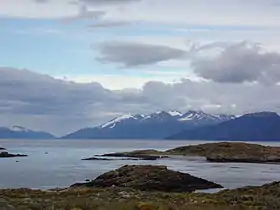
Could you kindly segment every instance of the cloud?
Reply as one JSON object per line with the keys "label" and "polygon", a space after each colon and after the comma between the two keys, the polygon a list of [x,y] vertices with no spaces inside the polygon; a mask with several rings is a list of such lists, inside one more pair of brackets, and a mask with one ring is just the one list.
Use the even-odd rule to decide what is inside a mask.
{"label": "cloud", "polygon": [[42,3],[46,3],[50,1],[48,0],[33,0],[37,3],[41,3],[40,4]]}
{"label": "cloud", "polygon": [[61,20],[66,21],[86,20],[90,19],[95,20],[99,20],[105,16],[106,15],[106,11],[100,10],[89,10],[87,6],[83,5],[84,6],[81,6],[77,14],[72,16],[66,17],[61,18]]}
{"label": "cloud", "polygon": [[[203,78],[212,80],[216,82],[227,83],[259,82],[266,84],[276,84],[280,82],[280,54],[276,52],[268,52],[260,45],[255,43],[243,42],[238,43],[234,43],[225,45],[218,46],[221,51],[217,57],[211,58],[204,57],[195,59],[191,62],[195,72],[196,73]],[[201,49],[206,49],[202,45]],[[213,45],[212,47],[218,47]]]}
{"label": "cloud", "polygon": [[107,42],[101,44],[98,46],[101,54],[101,57],[97,59],[103,62],[111,62],[120,64],[126,68],[138,66],[155,64],[159,62],[164,61],[175,59],[180,59],[187,53],[183,50],[162,45],[153,45],[141,43],[131,42]]}
{"label": "cloud", "polygon": [[[278,9],[269,1],[257,0],[252,3],[252,1],[242,1],[238,0],[227,2],[220,0],[212,0],[210,8],[206,0],[176,0],[170,1],[156,0],[68,0],[20,0],[1,0],[0,13],[2,17],[31,18],[59,18],[68,17],[76,14],[77,10],[81,5],[85,5],[95,10],[98,8],[104,8],[108,9],[113,20],[132,21],[136,21],[140,20],[144,22],[165,24],[186,25],[211,26],[212,29],[218,26],[242,26],[246,28],[247,26],[272,27],[279,26],[280,18]],[[122,12],[119,11],[122,6]]]}
{"label": "cloud", "polygon": [[142,1],[140,0],[78,0],[79,2],[88,4],[97,5],[115,4],[119,4],[137,2]]}
{"label": "cloud", "polygon": [[[237,114],[267,110],[279,111],[280,105],[280,99],[276,99],[274,96],[280,89],[279,85],[266,86],[258,84],[242,84],[226,83],[204,82],[196,82],[188,80],[181,80],[183,81],[172,84],[166,84],[159,82],[150,82],[145,85],[141,94],[150,105],[152,108],[163,107],[166,109],[177,109],[182,110],[193,109],[197,110],[200,109],[207,112],[218,113],[230,113]],[[261,100],[259,100],[259,95],[263,96]]]}
{"label": "cloud", "polygon": [[[1,95],[0,104],[0,114],[24,116],[30,116],[30,120],[32,120],[32,116],[47,118],[59,119],[68,116],[71,118],[83,119],[84,121],[92,116],[92,111],[101,104],[108,104],[113,93],[103,88],[99,83],[80,84],[58,80],[46,75],[37,74],[26,70],[20,70],[9,68],[0,68],[0,97]],[[18,118],[18,123],[20,123],[20,118]],[[51,129],[57,131],[57,129],[53,128]]]}
{"label": "cloud", "polygon": [[111,21],[109,20],[107,21],[104,20],[100,22],[96,22],[90,25],[88,25],[88,28],[91,29],[102,28],[113,27],[117,27],[126,26],[132,23],[124,21]]}
{"label": "cloud", "polygon": [[[36,129],[47,130],[59,135],[84,127],[96,125],[122,114],[133,113],[147,113],[160,110],[171,110],[177,109],[181,111],[185,111],[189,109],[201,109],[208,112],[215,113],[229,113],[238,114],[246,112],[265,110],[280,111],[280,99],[276,97],[280,90],[280,85],[275,85],[267,86],[260,84],[242,84],[226,83],[204,82],[197,82],[186,80],[171,84],[167,84],[160,82],[148,82],[140,89],[127,89],[116,91],[111,91],[104,88],[98,83],[82,84],[55,79],[49,76],[39,74],[26,70],[21,70],[10,68],[0,68],[0,125],[21,125]],[[262,96],[261,101],[258,96]]]}

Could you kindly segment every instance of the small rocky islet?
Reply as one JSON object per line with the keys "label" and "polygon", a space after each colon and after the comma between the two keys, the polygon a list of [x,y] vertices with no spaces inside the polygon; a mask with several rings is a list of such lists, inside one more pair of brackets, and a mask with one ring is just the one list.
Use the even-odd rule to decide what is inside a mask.
{"label": "small rocky islet", "polygon": [[175,192],[192,192],[196,190],[208,189],[217,188],[223,188],[221,185],[199,178],[192,176],[188,174],[174,171],[170,170],[165,166],[139,165],[126,165],[118,169],[108,172],[98,177],[94,180],[89,182],[76,184],[71,187],[97,187],[106,188],[114,186],[115,187],[131,188],[139,190],[148,191]]}
{"label": "small rocky islet", "polygon": [[0,158],[8,158],[23,157],[27,157],[27,155],[21,154],[12,154],[6,151],[8,149],[1,147],[0,148]]}
{"label": "small rocky islet", "polygon": [[6,152],[0,152],[0,158],[8,158],[23,157],[27,157],[27,155],[21,154],[12,154],[5,151]]}
{"label": "small rocky islet", "polygon": [[105,154],[101,156],[106,157],[118,157],[143,158],[147,158],[151,157],[152,159],[169,158],[179,157],[186,156],[196,156],[205,157],[206,160],[212,162],[233,162],[256,163],[280,163],[280,147],[276,147],[264,146],[255,144],[251,144],[238,142],[222,142],[218,143],[210,143],[195,145],[191,145],[168,150],[164,151],[150,150],[140,150],[129,152],[124,152]]}

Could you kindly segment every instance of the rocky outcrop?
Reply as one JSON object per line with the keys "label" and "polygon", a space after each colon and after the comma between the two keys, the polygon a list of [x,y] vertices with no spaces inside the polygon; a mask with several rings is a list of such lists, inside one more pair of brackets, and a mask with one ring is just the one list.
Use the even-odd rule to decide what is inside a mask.
{"label": "rocky outcrop", "polygon": [[11,154],[7,152],[1,152],[0,154],[0,158],[7,158],[22,157],[27,157],[27,155],[19,154]]}
{"label": "rocky outcrop", "polygon": [[254,144],[229,142],[222,142],[220,143],[213,143],[197,145],[177,148],[167,151],[168,152],[173,154],[190,155],[204,156],[208,161],[215,162],[235,162],[258,163],[280,163],[280,147],[271,147]]}
{"label": "rocky outcrop", "polygon": [[[114,161],[121,160],[119,159],[107,158],[95,157],[91,157],[89,158],[85,158],[81,160],[96,161]],[[121,158],[122,161],[123,160],[140,160],[137,158]]]}
{"label": "rocky outcrop", "polygon": [[1,147],[0,146],[0,150],[7,150],[5,148]]}
{"label": "rocky outcrop", "polygon": [[148,158],[148,157],[156,159],[163,158],[171,158],[175,156],[196,156],[205,157],[208,161],[215,162],[234,162],[257,163],[280,163],[280,147],[272,147],[246,143],[238,142],[222,142],[218,143],[209,143],[196,145],[192,145],[180,147],[162,152],[163,151],[151,150],[140,150],[129,152],[115,153],[102,155],[102,156],[113,157],[121,157]]}
{"label": "rocky outcrop", "polygon": [[138,165],[126,165],[114,171],[111,171],[102,175],[98,177],[93,181],[82,184],[76,184],[72,187],[94,187],[105,188],[114,186],[117,187],[131,188],[144,191],[151,191],[174,192],[192,192],[196,190],[201,189],[222,188],[222,186],[218,184],[199,178],[183,173],[169,170],[164,166]]}
{"label": "rocky outcrop", "polygon": [[163,154],[165,153],[155,150],[135,150],[137,151],[127,152],[111,153],[102,155],[100,156],[107,157],[115,157],[130,158],[134,158],[144,160],[155,160],[164,158],[168,158],[168,156],[166,155]]}

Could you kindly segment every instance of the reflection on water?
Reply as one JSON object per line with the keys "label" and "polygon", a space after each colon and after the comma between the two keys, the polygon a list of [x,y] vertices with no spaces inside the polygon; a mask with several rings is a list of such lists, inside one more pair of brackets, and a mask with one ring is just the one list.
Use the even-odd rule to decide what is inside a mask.
{"label": "reflection on water", "polygon": [[[234,188],[249,185],[260,185],[273,181],[280,180],[280,165],[237,163],[212,163],[206,162],[204,158],[196,157],[186,157],[171,159],[162,159],[154,161],[140,160],[87,161],[80,160],[94,155],[122,151],[129,151],[139,149],[153,149],[164,150],[184,145],[206,143],[202,141],[139,141],[129,140],[125,141],[115,140],[106,141],[76,140],[46,140],[42,141],[34,140],[0,140],[0,146],[5,147],[11,152],[30,155],[26,158],[4,159],[0,159],[0,188],[18,188],[22,187],[47,189],[45,188],[66,187],[77,182],[83,181],[87,179],[93,179],[101,174],[110,170],[118,168],[126,164],[150,164],[165,165],[172,169],[187,173],[216,182],[227,188]],[[266,145],[275,145],[280,146],[280,143],[266,143]]]}

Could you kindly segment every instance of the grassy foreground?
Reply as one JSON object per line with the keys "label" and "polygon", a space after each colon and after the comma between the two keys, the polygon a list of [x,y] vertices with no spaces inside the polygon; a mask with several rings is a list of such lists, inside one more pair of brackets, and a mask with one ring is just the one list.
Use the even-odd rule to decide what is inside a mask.
{"label": "grassy foreground", "polygon": [[3,210],[54,210],[244,210],[280,210],[280,182],[270,184],[259,187],[249,187],[233,190],[226,190],[215,194],[193,193],[173,193],[151,192],[146,192],[122,188],[109,188],[105,189],[91,188],[71,188],[63,190],[51,191],[42,191],[25,189],[9,190],[0,190],[0,209]]}

